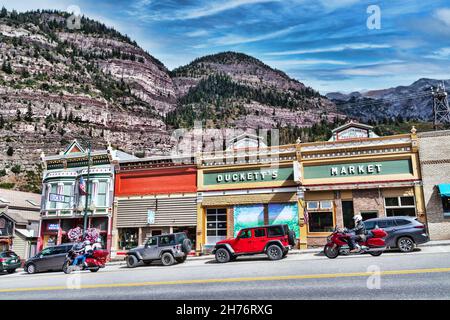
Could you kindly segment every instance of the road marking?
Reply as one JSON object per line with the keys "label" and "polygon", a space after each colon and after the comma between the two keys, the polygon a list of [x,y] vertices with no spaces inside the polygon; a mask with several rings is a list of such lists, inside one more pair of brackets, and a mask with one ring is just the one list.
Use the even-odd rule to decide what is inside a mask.
{"label": "road marking", "polygon": [[[356,272],[354,273],[317,274],[299,275],[276,276],[258,277],[224,278],[225,279],[200,279],[184,280],[162,281],[143,282],[133,283],[119,283],[103,284],[81,285],[78,289],[118,288],[119,287],[135,287],[148,286],[171,285],[196,284],[244,282],[269,281],[284,280],[318,279],[331,278],[356,277],[366,277],[372,274],[369,272]],[[431,268],[427,269],[396,270],[382,271],[381,270],[380,275],[403,275],[412,274],[435,273],[439,273],[450,272],[450,268]],[[70,290],[74,290],[76,289],[71,289],[66,286],[49,286],[45,287],[34,287],[22,288],[0,289],[0,293],[26,292],[37,291]]]}

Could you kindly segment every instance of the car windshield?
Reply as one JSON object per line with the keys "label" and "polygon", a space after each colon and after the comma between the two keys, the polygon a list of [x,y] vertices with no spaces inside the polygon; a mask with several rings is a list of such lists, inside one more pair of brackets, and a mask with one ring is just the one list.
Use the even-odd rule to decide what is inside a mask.
{"label": "car windshield", "polygon": [[14,258],[18,256],[13,252],[2,252],[1,254],[0,252],[0,257],[5,258]]}

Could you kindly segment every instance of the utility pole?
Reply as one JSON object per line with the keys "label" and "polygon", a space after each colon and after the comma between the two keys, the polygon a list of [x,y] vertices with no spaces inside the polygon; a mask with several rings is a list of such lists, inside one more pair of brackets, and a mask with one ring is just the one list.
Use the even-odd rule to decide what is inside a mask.
{"label": "utility pole", "polygon": [[433,106],[434,126],[434,130],[437,130],[438,125],[446,124],[450,124],[450,109],[448,101],[447,93],[445,90],[445,86],[443,82],[435,88],[431,87],[433,99]]}
{"label": "utility pole", "polygon": [[86,235],[88,218],[88,200],[90,192],[90,172],[91,152],[91,144],[89,140],[88,143],[88,152],[87,156],[88,166],[87,173],[86,190],[85,207],[84,214],[83,229],[83,233],[84,237]]}

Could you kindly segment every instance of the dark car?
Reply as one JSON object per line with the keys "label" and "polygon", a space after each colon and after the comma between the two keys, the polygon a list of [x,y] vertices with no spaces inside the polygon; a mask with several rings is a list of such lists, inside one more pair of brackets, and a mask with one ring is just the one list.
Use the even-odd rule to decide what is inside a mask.
{"label": "dark car", "polygon": [[0,252],[0,272],[14,273],[17,268],[20,268],[21,264],[20,257],[12,251],[2,251],[4,252]]}
{"label": "dark car", "polygon": [[406,216],[397,216],[393,217],[376,218],[365,220],[364,223],[367,230],[371,230],[377,227],[384,229],[388,234],[385,240],[386,242],[386,246],[390,248],[397,248],[403,252],[409,252],[413,251],[416,245],[425,243],[429,241],[429,236],[427,233],[425,225],[419,221],[416,217]]}
{"label": "dark car", "polygon": [[62,271],[64,262],[67,254],[72,248],[74,244],[63,244],[55,246],[49,247],[44,249],[33,257],[27,260],[24,265],[24,270],[30,274],[38,272],[51,271]]}

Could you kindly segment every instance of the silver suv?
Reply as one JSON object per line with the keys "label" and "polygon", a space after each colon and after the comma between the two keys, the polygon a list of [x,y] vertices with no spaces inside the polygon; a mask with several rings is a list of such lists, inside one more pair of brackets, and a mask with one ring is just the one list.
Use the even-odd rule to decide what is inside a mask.
{"label": "silver suv", "polygon": [[149,238],[144,245],[133,248],[128,251],[125,258],[128,268],[135,268],[141,261],[145,264],[148,265],[154,261],[160,260],[164,266],[169,266],[175,263],[175,261],[182,264],[186,259],[188,254],[191,250],[192,246],[191,242],[187,237],[185,233],[181,232],[182,233],[177,233],[154,236]]}

